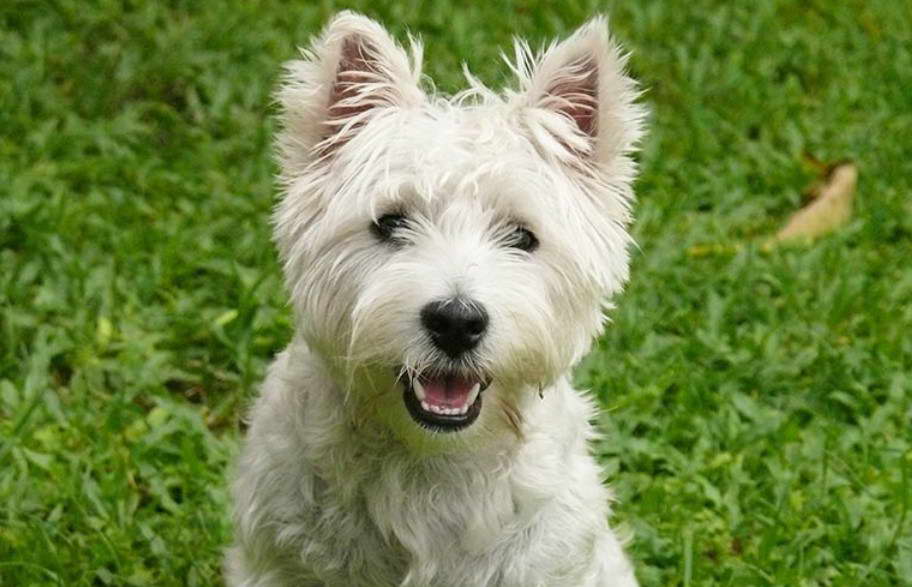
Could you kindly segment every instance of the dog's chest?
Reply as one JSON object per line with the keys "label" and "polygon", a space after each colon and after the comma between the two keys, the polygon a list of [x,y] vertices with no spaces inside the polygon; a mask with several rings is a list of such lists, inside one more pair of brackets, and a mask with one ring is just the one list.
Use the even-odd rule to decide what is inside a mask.
{"label": "dog's chest", "polygon": [[[530,504],[524,504],[512,489],[508,479],[493,479],[470,475],[455,475],[453,479],[433,479],[423,475],[395,476],[388,471],[377,475],[348,501],[337,500],[338,494],[330,490],[321,496],[319,529],[328,550],[345,554],[346,564],[338,569],[340,584],[355,585],[400,584],[412,585],[439,584],[475,584],[496,583],[501,572],[496,561],[508,559],[502,553],[522,548],[529,538],[527,531]],[[486,578],[476,577],[481,570],[488,574]]]}

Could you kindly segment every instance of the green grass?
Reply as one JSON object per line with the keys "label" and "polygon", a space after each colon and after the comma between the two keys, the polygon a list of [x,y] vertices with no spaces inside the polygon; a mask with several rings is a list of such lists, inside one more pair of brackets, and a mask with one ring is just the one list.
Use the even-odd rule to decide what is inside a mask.
{"label": "green grass", "polygon": [[[615,34],[634,52],[631,68],[647,89],[652,131],[643,149],[633,278],[608,331],[578,375],[603,403],[605,438],[596,448],[619,497],[618,521],[634,534],[630,549],[642,581],[649,585],[883,585],[912,583],[912,148],[912,4],[895,0],[736,2],[548,2],[460,3],[357,3],[401,35],[407,28],[423,33],[428,45],[426,69],[447,92],[459,87],[459,63],[465,59],[482,79],[499,86],[507,77],[496,53],[517,33],[539,42],[569,30],[597,9],[610,13]],[[274,197],[270,93],[280,66],[335,9],[330,2],[118,2],[111,0],[5,0],[0,6],[0,504],[0,585],[217,584],[221,549],[230,536],[224,473],[239,444],[239,417],[272,355],[288,341],[291,324],[266,220]],[[800,204],[800,192],[815,175],[804,153],[828,161],[851,157],[861,166],[856,217],[844,230],[815,244],[764,252],[757,244]],[[689,246],[723,244],[718,254],[690,256]]]}

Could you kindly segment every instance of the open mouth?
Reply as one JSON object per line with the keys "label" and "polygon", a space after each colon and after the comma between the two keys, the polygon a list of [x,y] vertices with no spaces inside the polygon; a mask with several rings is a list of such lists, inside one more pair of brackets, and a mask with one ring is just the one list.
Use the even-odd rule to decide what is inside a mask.
{"label": "open mouth", "polygon": [[480,413],[482,402],[481,394],[488,386],[491,381],[475,376],[467,376],[454,373],[444,373],[431,375],[409,376],[403,377],[404,393],[404,402],[412,418],[420,425],[433,431],[450,432],[462,429],[473,423]]}

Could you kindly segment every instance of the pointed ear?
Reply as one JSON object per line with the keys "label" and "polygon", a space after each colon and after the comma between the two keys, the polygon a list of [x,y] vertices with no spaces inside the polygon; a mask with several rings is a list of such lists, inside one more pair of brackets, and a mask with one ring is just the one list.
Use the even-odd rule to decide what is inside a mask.
{"label": "pointed ear", "polygon": [[382,26],[366,17],[347,11],[337,15],[307,50],[302,51],[302,59],[286,64],[286,74],[278,92],[282,130],[279,135],[278,144],[284,174],[293,175],[318,158],[328,156],[350,139],[375,116],[390,109],[414,107],[424,102],[425,96],[419,86],[421,54],[421,44],[412,39],[410,56],[390,36]]}
{"label": "pointed ear", "polygon": [[610,38],[605,17],[596,17],[578,29],[570,38],[550,46],[538,59],[534,58],[526,45],[517,44],[517,60],[514,68],[519,76],[522,88],[522,104],[529,111],[525,120],[542,146],[560,159],[581,158],[608,165],[617,156],[632,152],[642,134],[645,112],[643,107],[635,103],[638,93],[635,82],[625,73],[626,56]]}

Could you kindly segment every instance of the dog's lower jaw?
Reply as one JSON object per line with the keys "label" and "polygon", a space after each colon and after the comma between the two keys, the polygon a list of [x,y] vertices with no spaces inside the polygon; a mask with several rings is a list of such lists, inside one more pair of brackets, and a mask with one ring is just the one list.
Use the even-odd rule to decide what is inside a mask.
{"label": "dog's lower jaw", "polygon": [[540,407],[525,414],[524,432],[511,449],[476,450],[471,453],[417,456],[392,437],[368,437],[351,423],[342,405],[343,397],[311,352],[298,342],[276,359],[252,412],[250,428],[233,487],[236,540],[226,564],[229,585],[280,585],[417,586],[636,585],[632,570],[607,522],[610,495],[600,482],[599,468],[588,452],[590,404],[563,380],[535,400]]}

